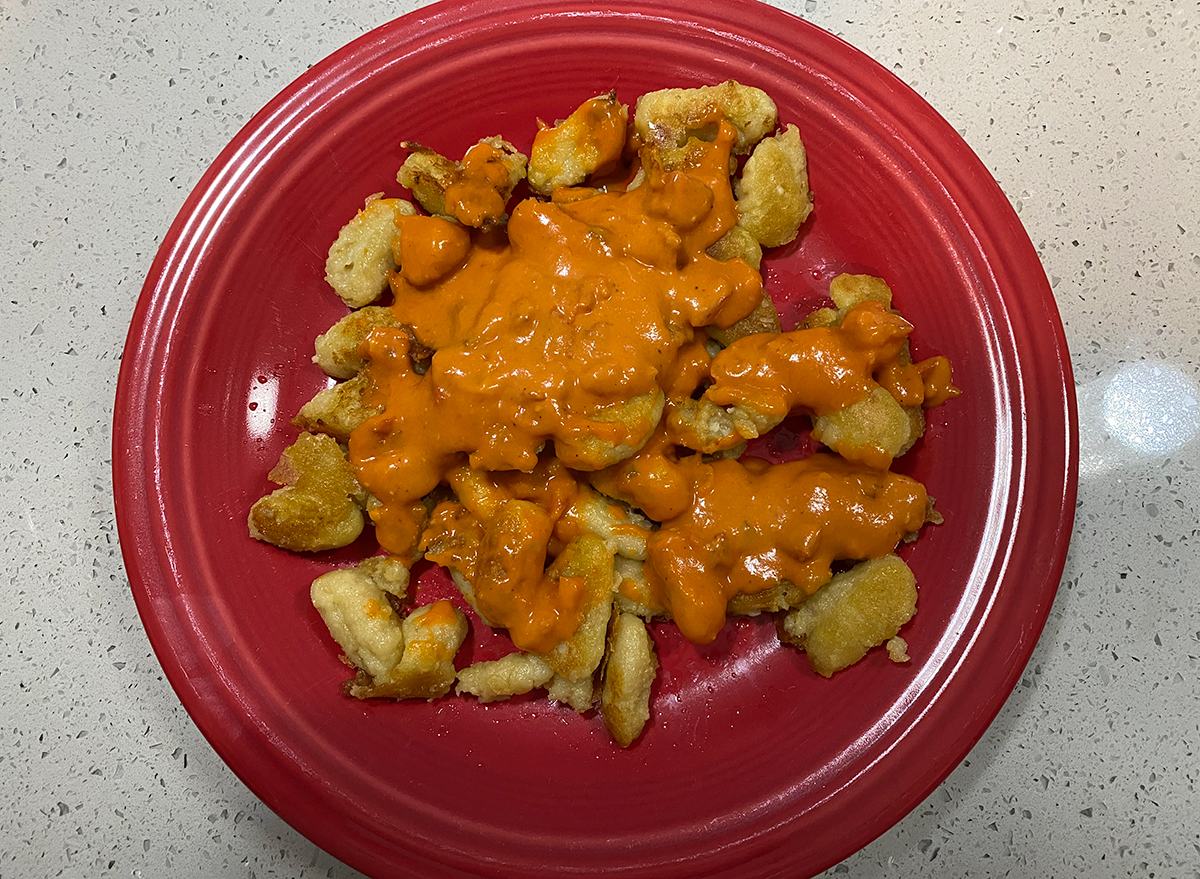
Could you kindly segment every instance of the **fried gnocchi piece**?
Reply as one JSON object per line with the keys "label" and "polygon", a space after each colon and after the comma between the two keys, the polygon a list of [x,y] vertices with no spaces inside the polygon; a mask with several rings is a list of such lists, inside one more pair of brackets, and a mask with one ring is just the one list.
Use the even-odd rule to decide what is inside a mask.
{"label": "fried gnocchi piece", "polygon": [[580,578],[585,582],[580,607],[580,623],[572,638],[560,644],[543,657],[556,674],[575,682],[591,677],[603,659],[605,647],[605,637],[613,606],[613,555],[606,547],[603,540],[593,534],[585,534],[572,541],[548,568],[547,575],[553,579]]}
{"label": "fried gnocchi piece", "polygon": [[[744,336],[765,332],[779,333],[781,329],[780,318],[773,302],[765,291],[759,304],[752,313],[724,329],[714,325],[707,328],[708,336],[722,347],[726,347]],[[740,223],[733,227],[705,252],[717,260],[742,259],[757,271],[761,269],[762,247],[752,233]]]}
{"label": "fried gnocchi piece", "polygon": [[258,500],[251,508],[248,522],[250,535],[256,539],[296,552],[328,550],[348,545],[360,535],[365,524],[361,505],[366,501],[366,493],[358,482],[344,453],[334,438],[322,434],[302,433],[293,445],[284,450],[277,465],[268,475],[269,479],[283,487]]}
{"label": "fried gnocchi piece", "polygon": [[[905,409],[917,406],[930,407],[940,405],[960,393],[951,383],[951,368],[948,359],[943,356],[932,357],[913,364],[909,343],[905,339],[894,365],[877,376],[879,382],[888,388]],[[892,291],[883,279],[868,275],[841,274],[830,282],[830,295],[837,309],[819,309],[806,319],[805,326],[839,326],[851,310],[865,303],[878,302],[888,312],[899,317],[899,312],[892,307]],[[923,432],[924,419],[910,414],[918,436]],[[908,367],[916,365],[915,377]]]}
{"label": "fried gnocchi piece", "polygon": [[738,200],[739,224],[748,230],[760,244],[766,247],[780,246],[793,240],[812,210],[812,194],[809,187],[806,154],[797,126],[789,124],[782,133],[760,141],[746,162],[741,175],[735,183],[735,193]]}
{"label": "fried gnocchi piece", "polygon": [[395,699],[420,698],[432,700],[448,693],[455,683],[456,673],[453,660],[468,631],[465,615],[448,600],[440,600],[415,610],[402,621],[404,648],[398,663],[383,675],[369,675],[363,669],[346,685],[348,694],[360,699],[383,697]]}
{"label": "fried gnocchi piece", "polygon": [[366,363],[359,352],[359,347],[372,330],[378,327],[394,327],[398,325],[390,308],[383,306],[366,306],[341,318],[325,333],[318,336],[315,342],[315,354],[313,359],[327,375],[339,379],[352,379]]}
{"label": "fried gnocchi piece", "polygon": [[[468,502],[463,504],[470,517],[451,522],[444,511],[434,518],[435,525],[443,531],[424,544],[426,558],[451,567],[451,573],[463,596],[491,627],[505,628],[517,648],[543,656],[555,672],[574,679],[593,670],[603,652],[602,635],[598,647],[593,646],[595,627],[603,628],[611,607],[612,559],[601,539],[588,533],[571,541],[546,570],[546,558],[554,530],[554,518],[537,502],[512,497],[499,503],[493,516],[478,517]],[[556,609],[568,604],[580,614],[560,617]],[[470,518],[480,519],[480,527],[472,527]],[[459,566],[474,569],[470,576]],[[450,531],[463,535],[461,542]]]}
{"label": "fried gnocchi piece", "polygon": [[488,229],[505,219],[507,203],[518,183],[527,176],[527,157],[505,140],[496,135],[482,140],[468,151],[461,162],[462,174],[446,191],[446,208],[449,215],[467,227]]}
{"label": "fried gnocchi piece", "polygon": [[785,579],[772,588],[757,593],[736,595],[729,601],[727,613],[733,616],[753,616],[763,612],[775,612],[799,606],[807,599],[809,593]]}
{"label": "fried gnocchi piece", "polygon": [[381,198],[374,196],[368,199],[363,209],[343,227],[330,249],[326,263],[326,280],[349,307],[358,308],[375,301],[388,287],[388,274],[397,268],[393,254],[392,241],[396,234],[396,220],[398,216],[415,214],[415,210],[409,201],[393,198]]}
{"label": "fried gnocchi piece", "polygon": [[701,162],[708,149],[707,139],[709,142],[712,138],[706,135],[705,139],[693,136],[688,138],[682,146],[673,147],[665,144],[652,144],[648,147],[644,147],[640,153],[643,162],[656,163],[666,172],[682,171]]}
{"label": "fried gnocchi piece", "polygon": [[778,119],[776,104],[764,91],[729,80],[718,85],[689,89],[667,89],[643,94],[635,104],[634,127],[644,144],[667,148],[681,147],[693,136],[703,140],[712,140],[722,119],[728,120],[737,130],[736,154],[745,154],[756,143],[775,129]]}
{"label": "fried gnocchi piece", "polygon": [[725,261],[739,257],[753,267],[756,271],[761,269],[762,255],[762,247],[754,236],[743,225],[735,225],[706,250],[707,254],[715,259]]}
{"label": "fried gnocchi piece", "polygon": [[416,142],[403,142],[402,146],[411,151],[397,173],[397,182],[410,189],[416,202],[431,215],[447,216],[445,191],[455,180],[461,169],[460,164]]}
{"label": "fried gnocchi piece", "polygon": [[668,436],[674,443],[709,454],[734,446],[741,440],[731,416],[726,410],[705,399],[697,400],[687,399],[680,401],[672,401],[668,408],[666,418]]}
{"label": "fried gnocchi piece", "polygon": [[496,184],[506,200],[518,184],[527,177],[528,158],[523,154],[511,143],[498,135],[481,139],[480,143],[491,147],[499,156],[499,161],[508,178]]}
{"label": "fried gnocchi piece", "polygon": [[881,278],[872,275],[843,273],[837,276],[830,282],[829,293],[837,308],[843,313],[856,306],[868,301],[878,301],[887,309],[892,309],[892,292],[888,284]]}
{"label": "fried gnocchi piece", "polygon": [[459,500],[438,503],[420,542],[427,559],[449,568],[463,595],[490,625],[508,628],[515,645],[536,654],[550,651],[574,633],[573,618],[541,613],[538,608],[557,602],[577,606],[577,599],[588,590],[585,577],[570,574],[560,583],[553,570],[545,571],[547,555],[557,551],[581,529],[555,537],[556,523],[577,497],[580,489],[574,477],[557,460],[546,456],[532,472],[507,471],[494,474],[464,466],[449,472],[447,481]]}
{"label": "fried gnocchi piece", "polygon": [[634,614],[621,613],[615,618],[609,635],[604,669],[600,711],[607,728],[619,746],[626,749],[639,736],[649,718],[649,699],[658,664],[652,640],[642,620]]}
{"label": "fried gnocchi piece", "polygon": [[[463,503],[467,510],[481,520],[478,545],[472,547],[468,541],[464,548],[473,558],[463,557],[462,562],[473,562],[475,575],[454,578],[465,598],[482,618],[493,627],[507,628],[516,647],[528,650],[545,645],[545,650],[554,643],[544,629],[534,624],[534,616],[527,609],[537,603],[548,543],[553,527],[549,514],[536,503],[517,499],[504,499],[496,505],[494,514],[479,516],[469,503]],[[522,592],[514,595],[513,583]],[[436,560],[451,561],[440,555]]]}
{"label": "fried gnocchi piece", "polygon": [[307,403],[300,410],[292,422],[293,425],[307,431],[329,435],[340,441],[348,441],[352,432],[366,419],[382,412],[382,407],[372,407],[365,402],[365,397],[371,387],[368,371],[364,370],[352,378],[321,390]]}
{"label": "fried gnocchi piece", "polygon": [[463,466],[454,469],[448,474],[447,481],[459,501],[474,515],[483,520],[488,520],[496,516],[505,501],[511,499],[510,495],[498,486],[487,471],[467,466]]}
{"label": "fried gnocchi piece", "polygon": [[405,600],[410,580],[409,568],[401,558],[390,555],[368,557],[352,569],[341,569],[353,571],[356,576],[367,578],[373,584],[399,601]]}
{"label": "fried gnocchi piece", "polygon": [[580,497],[567,511],[562,518],[576,523],[580,531],[590,532],[600,537],[610,553],[632,559],[645,560],[646,539],[653,525],[652,521],[622,502],[609,498],[590,488],[583,487]]}
{"label": "fried gnocchi piece", "polygon": [[828,327],[838,327],[851,309],[866,302],[879,302],[887,312],[898,314],[892,307],[892,291],[883,279],[871,275],[843,273],[832,279],[829,285],[830,298],[834,301],[835,308],[824,307],[816,310],[807,316],[802,325],[805,328]]}
{"label": "fried gnocchi piece", "polygon": [[719,454],[738,447],[746,440],[762,435],[781,423],[787,412],[776,414],[762,412],[747,404],[737,404],[724,409],[705,398],[698,400],[673,401],[669,406],[667,414],[668,433],[675,443],[708,455]]}
{"label": "fried gnocchi piece", "polygon": [[616,168],[622,156],[628,124],[628,107],[616,100],[615,91],[587,100],[569,116],[552,126],[540,126],[532,145],[528,167],[528,178],[531,190],[548,196],[555,188],[574,186],[582,183],[592,174],[603,174]]}
{"label": "fried gnocchi piece", "polygon": [[806,329],[835,327],[839,325],[841,321],[842,314],[839,310],[827,307],[823,307],[814,311],[808,315],[798,328]]}
{"label": "fried gnocchi piece", "polygon": [[404,633],[401,619],[393,609],[388,597],[389,593],[402,599],[406,591],[409,578],[408,571],[400,561],[390,557],[374,557],[355,567],[336,570],[318,577],[311,585],[310,597],[332,636],[352,664],[373,679],[386,677],[400,662],[404,649]]}
{"label": "fried gnocchi piece", "polygon": [[664,608],[657,602],[652,594],[644,573],[644,561],[628,558],[619,555],[614,558],[615,611],[625,613],[631,613],[649,621],[655,618],[664,618],[668,616]]}
{"label": "fried gnocchi piece", "polygon": [[[575,436],[555,436],[555,451],[562,462],[572,468],[590,471],[602,469],[629,458],[644,446],[662,417],[666,397],[659,388],[654,390],[620,403],[603,408],[592,415],[591,420],[598,427]],[[603,425],[620,425],[620,431],[605,430]]]}
{"label": "fried gnocchi piece", "polygon": [[907,654],[908,645],[905,639],[899,636],[896,636],[886,642],[886,649],[890,660],[897,663],[902,663],[910,661],[911,657]]}
{"label": "fried gnocchi piece", "polygon": [[485,530],[481,520],[462,504],[452,501],[443,501],[435,506],[431,513],[429,521],[421,536],[419,547],[424,557],[462,576],[464,582],[458,586],[471,604],[475,604],[468,579],[476,576]]}
{"label": "fried gnocchi piece", "polygon": [[594,677],[590,675],[574,681],[559,675],[554,675],[547,688],[547,695],[550,700],[566,704],[578,712],[582,713],[591,709],[599,697],[596,688]]}
{"label": "fried gnocchi piece", "polygon": [[893,460],[908,451],[924,431],[924,416],[920,406],[902,407],[886,389],[876,386],[862,399],[841,410],[812,418],[812,436],[848,460],[860,462],[881,470],[890,467]]}
{"label": "fried gnocchi piece", "polygon": [[780,620],[778,626],[780,639],[805,651],[811,668],[826,677],[859,661],[872,648],[895,638],[899,630],[916,612],[917,591],[915,578],[909,568],[898,556],[889,555],[862,562],[845,572],[836,575],[805,602]]}
{"label": "fried gnocchi piece", "polygon": [[460,670],[455,693],[472,695],[482,702],[488,702],[507,699],[513,696],[523,694],[544,686],[554,677],[554,673],[544,660],[535,655],[516,652],[497,660],[477,662]]}
{"label": "fried gnocchi piece", "polygon": [[[924,433],[925,419],[920,403],[923,392],[910,390],[913,404],[908,406],[883,387],[872,387],[864,398],[842,410],[813,418],[813,437],[846,458],[881,468],[888,467],[893,459],[906,453]],[[884,279],[864,274],[841,274],[830,281],[830,295],[836,307],[819,309],[808,316],[804,323],[805,328],[840,326],[849,310],[868,302],[878,302],[892,314],[892,292]],[[906,339],[899,352],[897,362],[903,366],[911,363]]]}
{"label": "fried gnocchi piece", "polygon": [[455,162],[417,143],[407,142],[402,145],[412,151],[397,173],[397,181],[411,190],[418,203],[433,215],[451,218],[468,227],[487,229],[502,221],[508,200],[517,184],[525,177],[527,160],[513,145],[498,136],[492,136],[481,140],[468,150],[461,162]]}
{"label": "fried gnocchi piece", "polygon": [[615,466],[588,475],[589,482],[607,496],[620,499],[659,523],[683,513],[691,504],[692,492],[688,481],[680,469],[675,441],[665,417],[660,426],[637,454]]}
{"label": "fried gnocchi piece", "polygon": [[707,329],[708,335],[722,346],[727,347],[742,338],[759,333],[772,333],[777,334],[781,332],[781,324],[779,314],[770,296],[764,293],[760,303],[751,314],[724,329],[713,326]]}
{"label": "fried gnocchi piece", "polygon": [[815,327],[835,327],[840,326],[847,313],[853,308],[866,302],[879,302],[888,312],[897,313],[892,308],[892,291],[883,279],[871,275],[842,273],[831,280],[829,287],[830,298],[835,302],[835,308],[826,307],[818,309],[809,315],[801,325],[806,328]]}

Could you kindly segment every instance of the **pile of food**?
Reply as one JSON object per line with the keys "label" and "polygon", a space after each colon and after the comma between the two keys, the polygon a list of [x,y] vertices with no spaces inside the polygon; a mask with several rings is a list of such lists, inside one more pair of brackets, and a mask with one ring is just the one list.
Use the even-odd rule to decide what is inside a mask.
{"label": "pile of food", "polygon": [[[316,340],[316,363],[337,381],[304,406],[293,423],[302,431],[268,476],[283,487],[253,504],[250,535],[291,551],[312,552],[347,546],[371,520],[383,554],[321,576],[310,587],[313,603],[355,672],[345,691],[357,698],[437,699],[453,691],[489,702],[544,688],[549,698],[585,713],[597,708],[617,744],[629,746],[648,721],[657,664],[650,625],[673,624],[693,643],[710,643],[731,616],[776,613],[780,638],[806,652],[812,668],[827,677],[883,643],[893,660],[908,660],[899,630],[916,612],[915,578],[894,550],[939,518],[922,485],[889,469],[925,431],[923,410],[955,395],[946,358],[911,359],[908,324],[893,307],[886,282],[864,275],[839,275],[830,285],[831,304],[785,332],[759,271],[764,249],[792,242],[812,210],[805,151],[796,125],[779,126],[775,104],[763,91],[730,81],[717,86],[649,92],[630,110],[612,94],[592,98],[552,127],[540,122],[528,158],[500,136],[485,137],[455,161],[414,142],[397,178],[417,202],[372,195],[331,246],[326,278],[352,311]],[[748,443],[795,414],[808,415],[822,451],[785,464],[742,455]],[[420,558],[446,567],[465,601],[412,606],[409,569]],[[469,620],[507,632],[514,651],[498,660],[456,664]]]}

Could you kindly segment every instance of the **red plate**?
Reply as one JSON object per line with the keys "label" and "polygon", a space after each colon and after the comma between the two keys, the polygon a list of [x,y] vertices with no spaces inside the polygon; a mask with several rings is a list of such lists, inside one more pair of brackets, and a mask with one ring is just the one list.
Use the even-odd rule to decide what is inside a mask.
{"label": "red plate", "polygon": [[[258,114],[219,157],[187,200],[152,266],[129,333],[116,405],[114,476],[121,541],[137,604],[156,653],[184,705],[220,755],[267,805],[322,847],[371,876],[541,876],[611,872],[645,877],[809,875],[840,860],[898,821],[949,773],[998,712],[1034,647],[1059,581],[1070,533],[1076,486],[1076,425],[1068,354],[1053,298],[1028,237],[986,169],[945,121],[892,75],[838,39],[782,12],[744,0],[581,3],[538,0],[437,4],[373,31],[309,71]],[[949,354],[964,395],[936,411],[927,437],[904,464],[937,498],[946,524],[927,530],[908,557],[921,585],[920,613],[905,631],[914,661],[893,666],[880,651],[828,682],[809,672],[801,654],[777,646],[768,620],[733,623],[716,644],[699,651],[664,629],[656,633],[663,666],[647,732],[635,748],[617,750],[599,721],[531,698],[486,707],[452,697],[430,704],[361,704],[338,694],[346,670],[307,597],[311,579],[370,550],[369,543],[313,558],[291,555],[247,538],[247,507],[270,487],[264,476],[296,433],[287,420],[325,380],[309,361],[314,337],[345,311],[322,280],[325,252],[339,229],[370,192],[392,192],[405,138],[457,155],[479,136],[501,133],[527,148],[537,118],[561,118],[585,98],[614,88],[625,102],[652,88],[715,83],[731,77],[768,90],[808,144],[817,211],[801,241],[770,258],[765,275],[787,318],[819,302],[827,278],[843,268],[870,270],[891,281],[898,306],[916,325],[916,352]]]}

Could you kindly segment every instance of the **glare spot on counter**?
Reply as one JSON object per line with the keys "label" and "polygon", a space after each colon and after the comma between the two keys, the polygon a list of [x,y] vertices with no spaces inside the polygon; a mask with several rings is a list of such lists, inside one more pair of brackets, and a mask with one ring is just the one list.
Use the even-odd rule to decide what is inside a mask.
{"label": "glare spot on counter", "polygon": [[1077,389],[1080,435],[1080,473],[1083,478],[1101,475],[1114,469],[1156,459],[1183,448],[1200,433],[1200,389],[1195,380],[1178,367],[1166,362],[1141,360],[1121,363]]}
{"label": "glare spot on counter", "polygon": [[253,381],[249,390],[246,411],[246,424],[248,435],[257,438],[265,438],[271,433],[276,419],[279,386],[277,377],[259,374]]}
{"label": "glare spot on counter", "polygon": [[1155,456],[1167,454],[1187,444],[1200,431],[1200,393],[1195,382],[1174,365],[1146,362],[1123,365],[1108,383],[1104,396],[1104,418],[1107,429],[1116,439],[1131,449]]}

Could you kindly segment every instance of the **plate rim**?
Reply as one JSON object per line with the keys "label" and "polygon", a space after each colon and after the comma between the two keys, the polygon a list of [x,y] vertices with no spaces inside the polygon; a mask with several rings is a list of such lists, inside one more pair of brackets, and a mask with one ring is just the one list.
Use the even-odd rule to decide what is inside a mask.
{"label": "plate rim", "polygon": [[[278,122],[278,117],[302,110],[321,80],[383,43],[395,30],[412,30],[457,18],[465,9],[481,21],[489,14],[514,14],[537,9],[550,18],[576,7],[619,17],[651,8],[661,15],[731,20],[739,13],[786,22],[805,31],[808,37],[834,42],[869,63],[868,70],[879,86],[928,111],[923,121],[935,135],[942,126],[957,138],[954,151],[987,173],[978,157],[928,103],[893,74],[838,37],[783,10],[751,0],[691,3],[681,0],[650,4],[636,0],[611,0],[602,10],[579,3],[557,3],[546,0],[443,0],[383,24],[337,50],[289,84],[246,124],[208,167],[185,200],[156,253],[131,320],[119,374],[113,425],[113,481],[119,540],[140,617],[161,665],[190,717],[224,761],[259,798],[314,842],[320,835],[293,823],[279,803],[281,798],[251,773],[239,772],[236,748],[212,720],[196,718],[195,706],[201,696],[187,676],[185,653],[176,649],[156,612],[153,576],[171,572],[171,564],[150,538],[134,486],[146,486],[146,460],[157,456],[160,438],[156,428],[150,435],[151,445],[143,445],[137,426],[155,426],[151,403],[163,381],[140,366],[145,352],[157,349],[181,303],[161,302],[158,295],[187,240],[186,232],[224,168],[231,166],[243,150],[252,147],[255,134]],[[1040,272],[1039,300],[1056,341],[1056,365],[1064,380],[1063,395],[1066,447],[1063,451],[1065,478],[1059,501],[1059,527],[1052,541],[1048,583],[1016,655],[1001,685],[991,693],[980,714],[987,717],[970,736],[960,737],[944,767],[904,794],[902,807],[894,807],[844,855],[828,862],[828,867],[889,829],[943,781],[991,725],[1020,676],[1045,625],[1065,563],[1073,523],[1078,481],[1078,426],[1070,358],[1061,317],[1033,246],[1002,191],[989,174],[987,180],[1007,210],[1001,224],[1019,236],[1018,246],[1027,251]],[[321,842],[323,847],[342,858],[346,856]]]}

